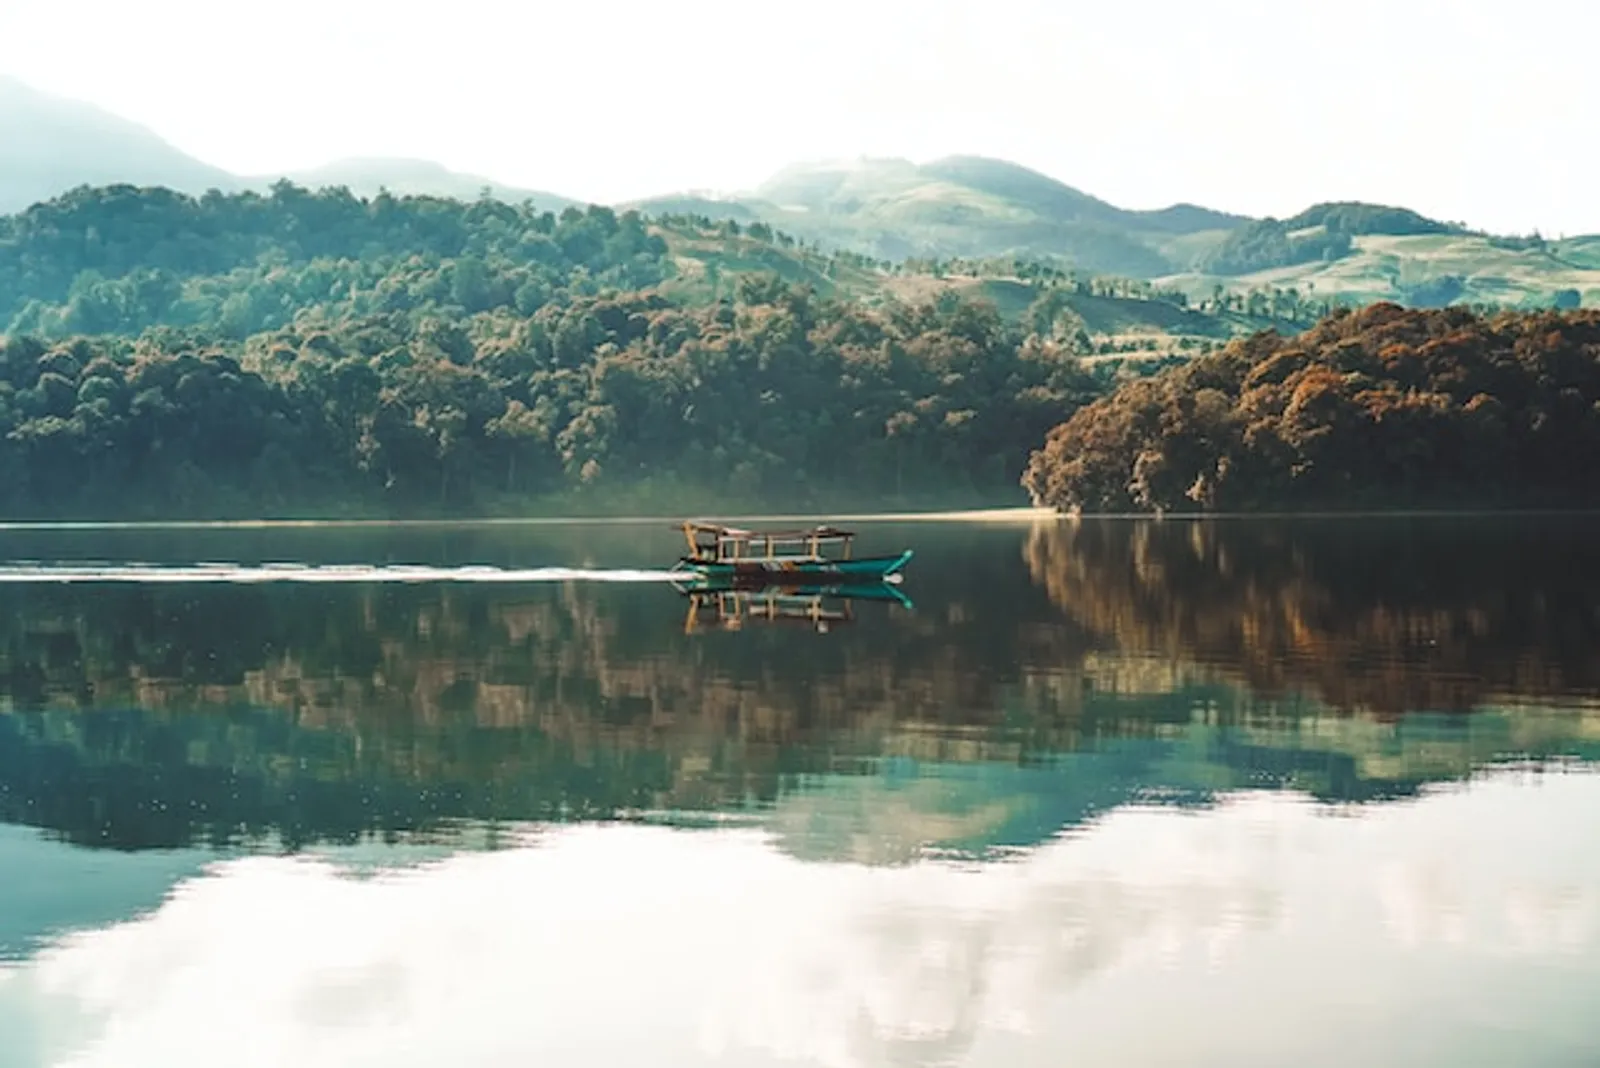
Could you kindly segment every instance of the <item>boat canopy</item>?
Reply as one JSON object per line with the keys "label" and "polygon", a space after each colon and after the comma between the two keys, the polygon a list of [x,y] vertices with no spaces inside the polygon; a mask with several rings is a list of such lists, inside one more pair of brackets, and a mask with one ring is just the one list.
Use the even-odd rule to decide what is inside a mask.
{"label": "boat canopy", "polygon": [[784,531],[758,532],[702,521],[685,521],[682,526],[693,560],[777,559],[781,558],[820,559],[823,544],[840,543],[844,548],[844,557],[848,560],[855,533],[828,526]]}

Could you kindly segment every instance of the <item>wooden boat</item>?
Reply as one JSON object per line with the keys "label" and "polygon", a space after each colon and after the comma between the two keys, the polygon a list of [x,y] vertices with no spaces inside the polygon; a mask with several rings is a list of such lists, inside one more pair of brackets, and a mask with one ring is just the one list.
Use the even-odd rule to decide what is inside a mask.
{"label": "wooden boat", "polygon": [[[672,570],[691,572],[705,578],[756,586],[805,584],[820,585],[856,582],[894,581],[914,554],[908,549],[897,555],[856,558],[851,555],[855,533],[825,526],[785,532],[757,532],[689,520],[682,525],[689,552],[679,560]],[[823,550],[835,548],[838,553],[830,558]]]}

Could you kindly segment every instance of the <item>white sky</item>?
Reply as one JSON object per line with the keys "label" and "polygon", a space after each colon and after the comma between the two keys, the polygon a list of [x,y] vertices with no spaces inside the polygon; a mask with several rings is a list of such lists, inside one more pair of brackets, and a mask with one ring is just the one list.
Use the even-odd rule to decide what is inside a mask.
{"label": "white sky", "polygon": [[1181,200],[1253,214],[1289,215],[1320,199],[1363,199],[1396,203],[1497,231],[1600,232],[1595,129],[1600,83],[1591,73],[1600,9],[1592,0],[1318,0],[1145,0],[982,0],[815,0],[781,5],[753,0],[576,0],[569,2],[313,0],[0,0],[0,70],[48,91],[90,100],[149,126],[185,151],[238,173],[280,172],[363,154],[429,158],[509,183],[605,202],[689,188],[746,189],[790,161],[869,154],[923,159],[962,152],[1010,158],[1126,207],[1157,207]]}

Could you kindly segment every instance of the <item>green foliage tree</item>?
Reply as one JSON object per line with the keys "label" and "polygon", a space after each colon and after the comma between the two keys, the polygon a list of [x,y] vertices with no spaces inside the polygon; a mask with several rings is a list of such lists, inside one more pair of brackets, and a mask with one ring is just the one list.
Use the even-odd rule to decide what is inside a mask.
{"label": "green foliage tree", "polygon": [[[989,308],[958,299],[870,308],[759,272],[736,272],[733,302],[679,304],[657,288],[671,270],[662,236],[637,214],[572,208],[555,217],[482,199],[472,204],[382,195],[370,201],[278,183],[268,195],[181,197],[161,191],[87,190],[0,222],[0,278],[16,324],[0,346],[0,469],[16,476],[0,486],[0,506],[8,515],[251,514],[268,507],[300,512],[451,513],[553,502],[603,502],[633,491],[676,487],[786,506],[848,494],[860,502],[898,491],[950,499],[1001,498],[1019,475],[1028,446],[1100,386],[1077,364],[1075,320],[1059,309],[1045,338],[1032,338]],[[897,413],[912,413],[916,434],[890,433]],[[767,234],[732,235],[743,247]]]}

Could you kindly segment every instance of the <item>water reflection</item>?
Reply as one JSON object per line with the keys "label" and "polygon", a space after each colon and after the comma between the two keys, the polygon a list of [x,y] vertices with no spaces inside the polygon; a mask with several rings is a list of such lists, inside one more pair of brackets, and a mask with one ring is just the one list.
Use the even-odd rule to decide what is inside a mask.
{"label": "water reflection", "polygon": [[1587,517],[1257,521],[1089,522],[1040,525],[1028,539],[1025,555],[1031,574],[1063,612],[1125,652],[1141,651],[1221,669],[1259,693],[1306,691],[1339,708],[1395,714],[1419,710],[1465,709],[1500,698],[1539,699],[1600,694],[1600,522]]}
{"label": "water reflection", "polygon": [[[1531,553],[1492,533],[1456,538],[1436,527],[1405,525],[1367,542],[1350,530],[1285,524],[1059,524],[1016,530],[921,533],[917,610],[861,597],[848,602],[853,625],[822,642],[761,621],[795,608],[749,592],[730,608],[646,586],[15,586],[0,610],[0,790],[0,820],[51,829],[81,843],[131,849],[280,842],[290,847],[437,832],[458,822],[647,818],[674,822],[727,813],[778,828],[796,856],[898,862],[951,851],[974,856],[1027,847],[1095,814],[1133,801],[1207,805],[1219,790],[1293,788],[1333,803],[1403,797],[1509,759],[1595,758],[1600,742],[1597,595],[1585,539],[1559,526]],[[593,550],[585,534],[566,557],[525,558],[508,548],[462,555],[515,567],[564,563]],[[809,627],[837,608],[838,591],[806,591],[797,610]]]}
{"label": "water reflection", "polygon": [[[0,1066],[53,1064],[741,1064],[1108,1064],[1578,1063],[1600,1045],[1600,896],[1600,778],[1600,580],[1588,527],[1549,525],[1044,524],[1032,530],[923,527],[888,539],[917,547],[916,606],[808,590],[797,599],[695,600],[659,583],[6,585],[0,614],[0,870],[0,944]],[[459,566],[628,568],[661,556],[668,531],[357,537],[56,543],[30,559]]]}
{"label": "water reflection", "polygon": [[856,621],[856,605],[867,603],[891,604],[910,610],[914,604],[894,583],[861,583],[841,586],[771,586],[757,589],[675,584],[675,589],[688,600],[688,611],[684,625],[686,634],[707,630],[742,631],[748,626],[776,625],[801,626],[820,634]]}
{"label": "water reflection", "polygon": [[1577,774],[1527,782],[1507,774],[1353,819],[1330,819],[1291,795],[1231,796],[1201,821],[1149,806],[1120,809],[1008,862],[878,868],[797,862],[751,831],[687,834],[652,828],[544,828],[518,847],[355,880],[329,862],[252,857],[191,880],[149,917],[65,938],[0,985],[0,1020],[23,1004],[41,1028],[34,1063],[97,1065],[192,1064],[810,1064],[844,1068],[905,1064],[1128,1063],[1345,1064],[1363,1052],[1413,1050],[1406,1063],[1560,1063],[1563,1053],[1600,1039],[1593,952],[1600,941],[1600,859],[1593,851],[1549,847],[1558,825],[1565,843],[1600,836],[1600,779]]}

